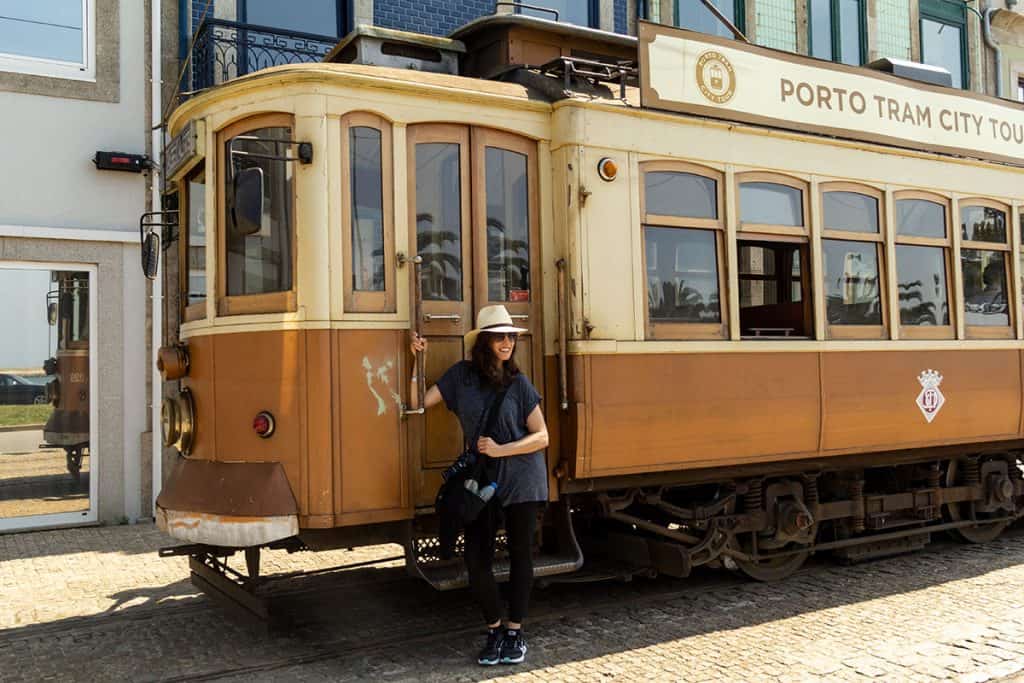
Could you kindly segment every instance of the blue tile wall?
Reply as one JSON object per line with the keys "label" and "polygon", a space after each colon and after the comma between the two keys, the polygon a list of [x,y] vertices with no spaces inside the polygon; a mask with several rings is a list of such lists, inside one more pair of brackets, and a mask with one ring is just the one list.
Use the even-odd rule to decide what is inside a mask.
{"label": "blue tile wall", "polygon": [[614,5],[614,32],[627,35],[628,31],[627,4],[627,0],[615,0]]}
{"label": "blue tile wall", "polygon": [[481,16],[493,14],[495,0],[374,0],[374,23],[378,26],[395,29],[436,35],[446,36],[459,27]]}

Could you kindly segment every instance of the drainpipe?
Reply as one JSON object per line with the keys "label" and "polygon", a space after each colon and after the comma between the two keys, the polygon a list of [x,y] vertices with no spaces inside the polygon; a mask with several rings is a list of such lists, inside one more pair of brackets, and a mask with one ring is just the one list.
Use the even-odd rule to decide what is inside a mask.
{"label": "drainpipe", "polygon": [[991,23],[991,16],[998,10],[993,7],[989,7],[984,11],[982,24],[983,30],[983,37],[986,45],[993,51],[995,59],[995,65],[994,74],[996,85],[996,95],[1001,98],[1004,96],[1003,89],[1004,91],[1001,70],[1001,50],[999,45],[992,36]]}
{"label": "drainpipe", "polygon": [[[162,443],[160,423],[160,411],[162,399],[162,379],[156,368],[156,359],[162,343],[163,287],[163,271],[152,282],[152,292],[151,357],[148,370],[152,373],[151,402],[152,466],[152,500],[142,504],[149,506],[144,516],[152,516],[155,511],[155,503],[162,480]],[[153,211],[161,210],[162,146],[162,5],[164,0],[151,0],[151,134],[152,138],[151,197]]]}

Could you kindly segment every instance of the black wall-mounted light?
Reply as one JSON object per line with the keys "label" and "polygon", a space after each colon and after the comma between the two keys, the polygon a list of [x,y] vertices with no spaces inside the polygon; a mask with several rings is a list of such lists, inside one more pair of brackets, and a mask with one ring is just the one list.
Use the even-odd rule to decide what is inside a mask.
{"label": "black wall-mounted light", "polygon": [[139,173],[151,167],[151,162],[147,155],[141,154],[132,154],[120,152],[112,152],[96,151],[93,161],[98,170],[108,170]]}

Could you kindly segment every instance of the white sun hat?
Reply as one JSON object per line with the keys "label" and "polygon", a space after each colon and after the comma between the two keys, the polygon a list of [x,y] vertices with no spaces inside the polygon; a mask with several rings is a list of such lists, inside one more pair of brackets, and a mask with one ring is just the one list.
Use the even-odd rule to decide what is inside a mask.
{"label": "white sun hat", "polygon": [[480,332],[497,333],[523,333],[529,330],[515,326],[511,316],[503,305],[484,306],[477,314],[477,327],[464,335],[466,349],[472,348]]}

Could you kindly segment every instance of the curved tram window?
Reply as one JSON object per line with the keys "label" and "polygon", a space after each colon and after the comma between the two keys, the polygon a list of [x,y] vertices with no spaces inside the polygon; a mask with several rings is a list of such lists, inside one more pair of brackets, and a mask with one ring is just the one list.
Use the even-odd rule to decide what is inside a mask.
{"label": "curved tram window", "polygon": [[249,131],[228,142],[224,157],[232,160],[235,175],[248,168],[261,168],[263,179],[263,211],[258,232],[243,235],[233,218],[233,191],[231,177],[227,178],[225,191],[227,212],[226,249],[226,294],[230,296],[289,291],[292,285],[293,164],[280,160],[266,159],[261,156],[282,156],[289,150],[289,146],[274,143],[268,140],[289,141],[292,136],[290,127],[269,127]]}
{"label": "curved tram window", "polygon": [[519,153],[497,148],[486,147],[487,258],[488,301],[526,302],[530,300],[530,278],[529,209],[527,165],[527,157]]}
{"label": "curved tram window", "polygon": [[419,143],[415,147],[416,218],[417,250],[423,260],[421,274],[423,300],[438,301],[462,301],[463,282],[462,275],[462,210],[460,182],[460,146],[455,143]]}
{"label": "curved tram window", "polygon": [[381,131],[373,128],[361,126],[350,128],[350,154],[352,210],[352,248],[353,252],[352,287],[358,291],[384,291],[385,287],[382,143]]}
{"label": "curved tram window", "polygon": [[[90,275],[86,272],[6,268],[0,269],[0,288],[20,295],[0,300],[0,329],[17,329],[19,333],[0,335],[0,526],[32,526],[39,517],[38,524],[83,520],[91,512],[90,483],[94,470],[90,452],[90,324],[89,301]],[[44,516],[69,513],[73,516],[59,519]]]}

